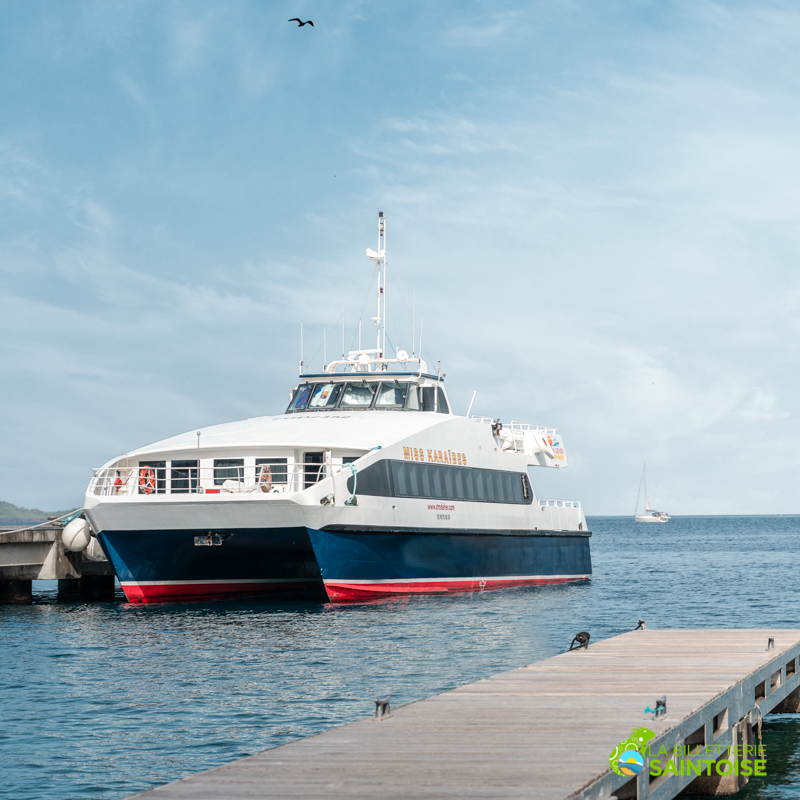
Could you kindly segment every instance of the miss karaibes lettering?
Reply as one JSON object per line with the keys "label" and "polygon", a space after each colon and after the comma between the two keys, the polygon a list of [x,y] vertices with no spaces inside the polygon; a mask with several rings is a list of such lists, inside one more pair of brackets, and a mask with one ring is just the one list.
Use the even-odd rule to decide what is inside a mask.
{"label": "miss karaibes lettering", "polygon": [[407,447],[403,447],[403,451],[404,459],[423,462],[442,463],[460,466],[467,466],[467,459],[465,454],[448,450],[440,451],[439,450],[427,449],[427,459],[426,456],[426,451],[421,448]]}

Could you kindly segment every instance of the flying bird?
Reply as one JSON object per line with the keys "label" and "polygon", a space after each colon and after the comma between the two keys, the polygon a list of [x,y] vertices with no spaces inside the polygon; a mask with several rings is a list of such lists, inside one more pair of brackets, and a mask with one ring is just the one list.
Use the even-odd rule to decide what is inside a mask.
{"label": "flying bird", "polygon": [[298,18],[294,18],[287,21],[296,21],[298,22],[298,26],[301,27],[307,24],[311,25],[313,28],[314,24],[313,21],[309,20],[305,22],[302,21]]}

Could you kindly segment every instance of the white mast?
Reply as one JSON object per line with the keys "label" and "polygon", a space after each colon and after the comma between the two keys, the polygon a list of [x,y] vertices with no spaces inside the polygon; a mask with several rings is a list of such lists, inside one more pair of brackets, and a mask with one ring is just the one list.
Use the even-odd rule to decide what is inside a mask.
{"label": "white mast", "polygon": [[377,266],[377,303],[376,316],[371,318],[376,327],[376,352],[379,359],[384,358],[386,336],[385,329],[386,307],[386,280],[385,219],[382,212],[378,213],[378,252],[368,248],[366,254]]}

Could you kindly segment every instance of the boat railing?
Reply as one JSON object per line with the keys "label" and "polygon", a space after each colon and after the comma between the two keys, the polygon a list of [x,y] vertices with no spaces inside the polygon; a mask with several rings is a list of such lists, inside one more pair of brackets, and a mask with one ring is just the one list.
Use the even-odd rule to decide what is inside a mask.
{"label": "boat railing", "polygon": [[94,469],[87,493],[102,496],[144,496],[194,494],[243,494],[248,493],[289,494],[309,488],[324,479],[338,474],[344,469],[350,472],[349,464],[334,463],[302,462],[263,465],[270,470],[262,470],[262,464],[254,467],[234,466],[181,466],[175,467],[151,466],[143,462],[140,466],[116,466]]}
{"label": "boat railing", "polygon": [[[539,452],[549,452],[553,455],[551,448],[553,439],[557,435],[558,429],[545,426],[523,423],[513,420],[508,423],[503,423],[494,431],[502,443],[502,450],[528,455],[533,455]],[[494,425],[496,421],[492,417],[475,416],[471,419],[481,423],[490,423]]]}

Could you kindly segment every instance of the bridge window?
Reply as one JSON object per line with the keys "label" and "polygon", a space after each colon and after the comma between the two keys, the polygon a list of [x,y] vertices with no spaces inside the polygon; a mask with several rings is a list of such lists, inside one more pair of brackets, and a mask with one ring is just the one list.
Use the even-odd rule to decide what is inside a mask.
{"label": "bridge window", "polygon": [[335,407],[341,393],[342,388],[342,384],[327,383],[325,384],[317,384],[315,387],[308,405],[308,410],[317,409],[329,409]]}
{"label": "bridge window", "polygon": [[364,381],[359,383],[347,383],[339,406],[341,409],[350,408],[370,408],[376,389],[376,384]]}
{"label": "bridge window", "polygon": [[409,384],[396,381],[394,382],[382,382],[378,389],[374,407],[377,409],[398,409],[404,406]]}
{"label": "bridge window", "polygon": [[309,384],[305,384],[298,387],[291,401],[287,412],[304,410],[306,407],[310,398],[313,385]]}

